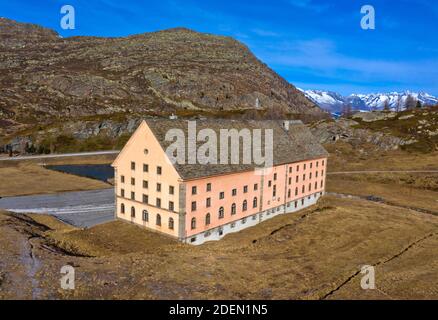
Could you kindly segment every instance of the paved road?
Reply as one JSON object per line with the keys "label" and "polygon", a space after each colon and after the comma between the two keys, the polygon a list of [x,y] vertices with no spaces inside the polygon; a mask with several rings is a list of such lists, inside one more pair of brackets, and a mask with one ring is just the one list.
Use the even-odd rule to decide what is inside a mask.
{"label": "paved road", "polygon": [[417,170],[419,171],[411,170],[398,170],[400,171],[394,170],[390,170],[386,171],[382,170],[383,171],[376,170],[378,171],[374,171],[370,170],[372,171],[354,171],[334,172],[327,172],[328,175],[345,174],[355,174],[374,173],[438,173],[438,170]]}
{"label": "paved road", "polygon": [[1,156],[0,161],[16,161],[21,160],[40,159],[53,158],[70,157],[91,156],[100,155],[113,154],[117,154],[121,151],[113,150],[109,150],[111,151],[106,151],[86,152],[74,153],[56,154],[40,155],[28,156],[6,157],[2,157]]}
{"label": "paved road", "polygon": [[0,208],[9,211],[19,213],[34,213],[49,214],[54,216],[63,221],[78,227],[88,227],[113,220],[114,218],[114,188],[106,189],[88,191],[68,192],[46,195],[21,196],[17,197],[6,197],[0,199]]}

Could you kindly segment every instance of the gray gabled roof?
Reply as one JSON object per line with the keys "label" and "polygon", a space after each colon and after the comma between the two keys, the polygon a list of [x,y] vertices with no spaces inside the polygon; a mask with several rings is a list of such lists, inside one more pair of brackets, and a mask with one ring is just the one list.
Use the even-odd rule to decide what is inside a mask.
{"label": "gray gabled roof", "polygon": [[[277,165],[327,157],[328,153],[318,142],[307,127],[300,121],[289,121],[288,131],[285,128],[283,120],[265,120],[261,121],[253,120],[238,120],[211,119],[207,120],[196,120],[196,128],[197,132],[202,129],[212,129],[217,135],[219,143],[219,129],[235,129],[239,131],[246,128],[250,130],[257,129],[262,129],[262,138],[264,129],[272,129],[273,133],[273,165]],[[183,180],[188,180],[211,176],[227,174],[244,171],[252,170],[261,166],[254,163],[250,164],[242,164],[241,160],[239,164],[187,164],[187,154],[185,164],[175,164],[175,168]],[[184,132],[187,146],[188,132],[188,120],[147,119],[146,122],[159,142],[165,152],[172,141],[165,141],[166,132],[170,129],[180,129]],[[263,137],[261,149],[264,154],[264,139]],[[197,142],[198,147],[206,142]],[[219,149],[217,153],[219,159]]]}

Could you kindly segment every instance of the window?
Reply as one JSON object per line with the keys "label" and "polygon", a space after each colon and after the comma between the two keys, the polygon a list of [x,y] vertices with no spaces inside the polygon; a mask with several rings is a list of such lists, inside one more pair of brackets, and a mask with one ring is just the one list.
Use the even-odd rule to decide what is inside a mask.
{"label": "window", "polygon": [[313,162],[311,162],[310,164],[310,168],[311,170],[313,166]]}
{"label": "window", "polygon": [[135,162],[131,162],[131,170],[135,170]]}
{"label": "window", "polygon": [[142,196],[143,200],[143,203],[148,204],[148,195],[143,194],[143,198]]}
{"label": "window", "polygon": [[316,179],[318,177],[318,173],[320,172],[316,171],[315,174]]}
{"label": "window", "polygon": [[157,174],[160,175],[162,174],[162,167],[161,166],[157,166]]}
{"label": "window", "polygon": [[325,162],[326,161],[322,160],[322,166],[324,166]]}
{"label": "window", "polygon": [[148,164],[143,164],[143,172],[148,172],[149,166],[148,168]]}
{"label": "window", "polygon": [[207,213],[205,217],[205,223],[206,227],[208,225],[210,225],[211,218],[210,213]]}
{"label": "window", "polygon": [[304,173],[303,175],[303,181],[307,180],[306,179],[306,175]]}
{"label": "window", "polygon": [[292,173],[292,167],[293,166],[289,167],[289,173]]}
{"label": "window", "polygon": [[291,189],[288,189],[288,198],[292,197],[291,196]]}
{"label": "window", "polygon": [[301,199],[301,204],[304,205],[304,199]]}
{"label": "window", "polygon": [[219,212],[219,219],[225,218],[224,217],[224,208],[222,207],[220,207]]}
{"label": "window", "polygon": [[248,187],[246,184],[243,189],[243,192],[246,193],[248,192]]}
{"label": "window", "polygon": [[268,182],[268,187],[271,187],[272,183],[272,181],[270,179]]}
{"label": "window", "polygon": [[191,206],[191,211],[196,211],[196,206],[197,208],[196,204],[196,201],[192,201]]}
{"label": "window", "polygon": [[317,183],[318,182],[315,182],[315,186],[314,189],[316,190],[318,188]]}
{"label": "window", "polygon": [[125,212],[125,206],[122,202],[120,209],[122,210],[120,210],[123,215]]}
{"label": "window", "polygon": [[295,196],[299,195],[298,194],[298,187],[296,187],[295,192]]}
{"label": "window", "polygon": [[253,208],[257,208],[258,200],[257,202],[257,197],[254,197],[253,200]]}
{"label": "window", "polygon": [[296,183],[300,182],[299,181],[299,176],[297,174],[296,179]]}
{"label": "window", "polygon": [[170,211],[174,211],[174,202],[173,201],[169,201],[169,209]]}
{"label": "window", "polygon": [[131,185],[135,185],[135,178],[131,178]]}
{"label": "window", "polygon": [[299,171],[299,165],[297,165],[296,170],[297,171]]}
{"label": "window", "polygon": [[290,177],[289,176],[288,183],[290,186],[291,184],[292,178]]}
{"label": "window", "polygon": [[258,189],[258,184],[256,184],[258,183],[254,184],[254,191],[257,191]]}
{"label": "window", "polygon": [[148,187],[148,181],[147,180],[143,180],[143,188],[147,189]]}
{"label": "window", "polygon": [[132,205],[131,210],[131,217],[134,218],[135,218],[135,209]]}
{"label": "window", "polygon": [[173,218],[169,218],[168,225],[169,229],[173,230],[174,228],[174,222]]}
{"label": "window", "polygon": [[294,206],[296,209],[298,205],[298,201],[295,201]]}
{"label": "window", "polygon": [[303,184],[302,189],[302,193],[305,193],[305,186]]}
{"label": "window", "polygon": [[309,179],[312,179],[312,172],[310,172],[309,175]]}
{"label": "window", "polygon": [[319,161],[316,162],[316,167],[320,166],[319,165]]}
{"label": "window", "polygon": [[273,188],[273,197],[276,197],[276,185],[274,185]]}
{"label": "window", "polygon": [[125,197],[125,190],[123,189],[121,189],[121,197]]}
{"label": "window", "polygon": [[211,191],[211,183],[207,183],[206,187],[206,191],[209,192]]}
{"label": "window", "polygon": [[304,170],[306,170],[306,164],[304,164],[303,167]]}
{"label": "window", "polygon": [[157,226],[161,226],[161,215],[159,214],[157,214],[156,219],[156,224]]}
{"label": "window", "polygon": [[196,229],[196,218],[192,218],[191,221],[191,228],[192,230]]}
{"label": "window", "polygon": [[324,170],[321,171],[321,176],[324,176]]}
{"label": "window", "polygon": [[274,175],[273,180],[276,181],[277,179],[277,173],[274,173]]}
{"label": "window", "polygon": [[157,183],[156,187],[156,191],[159,192],[161,192],[161,184],[159,183]]}
{"label": "window", "polygon": [[197,193],[197,187],[196,186],[192,186],[192,195],[196,195]]}
{"label": "window", "polygon": [[135,200],[135,192],[131,192],[131,199],[134,200]]}
{"label": "window", "polygon": [[162,199],[158,198],[156,200],[156,207],[161,208],[161,200]]}
{"label": "window", "polygon": [[244,200],[243,203],[242,207],[242,211],[246,211],[247,209],[247,200]]}
{"label": "window", "polygon": [[206,206],[207,208],[211,207],[211,198],[207,198],[206,201]]}
{"label": "window", "polygon": [[125,176],[123,175],[121,175],[121,183],[124,183],[125,181]]}
{"label": "window", "polygon": [[237,214],[236,213],[236,205],[234,202],[231,207],[231,215]]}
{"label": "window", "polygon": [[143,210],[142,215],[142,217],[143,221],[148,222],[149,218],[148,212],[147,210]]}
{"label": "window", "polygon": [[224,192],[220,192],[219,197],[220,199],[224,199]]}
{"label": "window", "polygon": [[169,194],[173,195],[174,193],[174,186],[169,186]]}
{"label": "window", "polygon": [[236,196],[237,194],[237,189],[232,189],[232,196]]}
{"label": "window", "polygon": [[311,185],[312,186],[310,182],[308,186],[308,190],[310,193],[311,189]]}
{"label": "window", "polygon": [[321,180],[320,186],[322,189],[323,185],[323,180]]}

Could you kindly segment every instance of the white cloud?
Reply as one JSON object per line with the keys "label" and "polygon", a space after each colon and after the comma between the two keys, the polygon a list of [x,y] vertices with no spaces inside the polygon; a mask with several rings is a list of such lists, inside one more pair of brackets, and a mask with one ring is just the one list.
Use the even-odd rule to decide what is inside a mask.
{"label": "white cloud", "polygon": [[332,75],[333,76],[341,72],[349,72],[363,81],[404,81],[411,82],[417,80],[424,80],[438,77],[438,60],[428,60],[404,61],[368,59],[364,58],[349,56],[338,52],[335,44],[329,40],[323,39],[314,39],[312,40],[291,42],[282,44],[279,49],[270,48],[269,52],[262,54],[264,60],[268,63],[280,66],[304,68],[312,71],[316,74]]}
{"label": "white cloud", "polygon": [[255,28],[250,31],[259,36],[266,37],[279,37],[280,35],[278,33],[268,30],[256,28]]}

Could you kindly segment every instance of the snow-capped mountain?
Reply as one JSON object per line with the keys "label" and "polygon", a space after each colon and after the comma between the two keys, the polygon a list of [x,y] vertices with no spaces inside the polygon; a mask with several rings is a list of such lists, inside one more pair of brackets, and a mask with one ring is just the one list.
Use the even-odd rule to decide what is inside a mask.
{"label": "snow-capped mountain", "polygon": [[344,97],[338,93],[330,91],[308,90],[302,91],[305,95],[308,98],[319,106],[323,109],[329,110],[333,112],[336,112],[341,110],[345,103],[345,97]]}
{"label": "snow-capped mountain", "polygon": [[372,110],[382,110],[387,102],[390,109],[393,110],[401,110],[405,109],[406,100],[410,95],[415,101],[420,101],[422,105],[434,105],[438,104],[438,98],[427,93],[422,92],[418,93],[408,91],[402,92],[381,93],[363,94],[353,94],[349,96],[343,96],[335,92],[314,90],[302,90],[306,97],[307,97],[322,108],[334,112],[340,112],[345,105],[351,105],[352,109],[357,110],[371,111]]}

